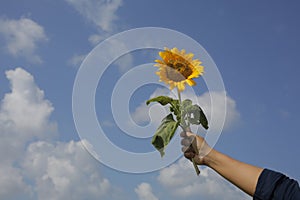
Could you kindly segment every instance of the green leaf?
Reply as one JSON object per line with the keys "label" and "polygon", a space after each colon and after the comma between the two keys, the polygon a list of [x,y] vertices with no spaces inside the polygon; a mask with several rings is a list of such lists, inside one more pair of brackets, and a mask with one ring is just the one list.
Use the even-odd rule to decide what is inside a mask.
{"label": "green leaf", "polygon": [[200,122],[202,126],[206,129],[208,129],[209,128],[208,123],[208,121],[202,109],[199,107],[200,109]]}
{"label": "green leaf", "polygon": [[188,120],[187,121],[187,122],[192,124],[199,125],[201,124],[205,129],[208,129],[208,122],[206,117],[203,111],[200,106],[196,105],[192,105],[192,101],[189,99],[185,99],[182,103],[182,119]]}
{"label": "green leaf", "polygon": [[164,106],[165,105],[169,104],[168,103],[172,104],[170,103],[174,101],[175,100],[167,96],[159,96],[148,100],[146,103],[148,105],[152,102],[157,102]]}
{"label": "green leaf", "polygon": [[161,124],[156,131],[152,139],[152,143],[155,148],[160,152],[162,158],[164,155],[164,150],[165,148],[169,143],[173,136],[178,126],[179,126],[179,122],[176,122],[173,118],[173,116],[174,115],[170,114],[163,119]]}
{"label": "green leaf", "polygon": [[188,116],[188,120],[191,124],[195,124],[197,125],[201,124],[205,129],[208,129],[208,121],[203,111],[200,106],[196,105],[192,105],[192,106],[187,107]]}
{"label": "green leaf", "polygon": [[185,99],[182,103],[183,110],[184,109],[187,107],[191,106],[192,105],[192,101],[189,99]]}
{"label": "green leaf", "polygon": [[157,102],[164,106],[168,104],[172,105],[170,107],[170,111],[174,113],[174,115],[176,115],[178,121],[180,121],[181,114],[180,109],[179,100],[171,98],[167,96],[159,96],[148,100],[146,103],[148,105],[152,102]]}

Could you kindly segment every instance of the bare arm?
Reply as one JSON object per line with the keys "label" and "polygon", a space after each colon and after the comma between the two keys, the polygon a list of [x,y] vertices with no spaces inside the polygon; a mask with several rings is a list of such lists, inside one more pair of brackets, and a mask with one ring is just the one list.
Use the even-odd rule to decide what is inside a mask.
{"label": "bare arm", "polygon": [[260,175],[263,170],[262,168],[257,167],[241,162],[223,154],[215,150],[213,150],[207,155],[206,160],[207,166],[208,166],[213,169],[217,172],[222,176],[245,192],[252,196],[254,195],[258,179]]}
{"label": "bare arm", "polygon": [[214,170],[226,179],[238,187],[245,192],[252,196],[254,195],[258,179],[263,169],[258,167],[241,162],[219,152],[211,148],[205,141],[202,137],[189,132],[185,133],[184,132],[180,134],[183,137],[182,142],[184,155],[189,159],[194,158],[194,159],[198,165],[206,165]]}

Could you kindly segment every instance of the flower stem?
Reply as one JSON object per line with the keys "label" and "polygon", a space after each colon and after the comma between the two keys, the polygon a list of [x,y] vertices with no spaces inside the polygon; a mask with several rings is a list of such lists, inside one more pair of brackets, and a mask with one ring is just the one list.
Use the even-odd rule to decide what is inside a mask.
{"label": "flower stem", "polygon": [[[197,175],[198,177],[200,173],[200,171],[194,159],[195,158],[190,159],[192,160],[193,166]],[[179,120],[181,121],[180,123],[182,128],[184,132],[189,132],[191,131],[190,127],[185,125],[181,124],[184,120],[184,119]],[[180,106],[181,106],[181,94],[178,88],[177,89],[178,97]],[[181,116],[182,119],[182,110],[180,107]],[[197,149],[196,150],[197,152]]]}
{"label": "flower stem", "polygon": [[180,103],[181,105],[181,94],[178,88],[177,89],[178,98]]}

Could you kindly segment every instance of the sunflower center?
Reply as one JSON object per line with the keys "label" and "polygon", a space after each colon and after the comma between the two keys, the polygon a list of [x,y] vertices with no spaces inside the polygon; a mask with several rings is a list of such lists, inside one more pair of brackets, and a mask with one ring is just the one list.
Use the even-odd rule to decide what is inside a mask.
{"label": "sunflower center", "polygon": [[177,71],[183,76],[184,76],[186,80],[192,73],[192,70],[187,62],[175,61],[173,65],[176,70]]}
{"label": "sunflower center", "polygon": [[192,73],[193,72],[187,61],[182,58],[177,58],[173,60],[173,59],[168,60],[166,72],[167,72],[166,74],[168,78],[169,79],[173,81],[178,82],[182,81],[188,78]]}

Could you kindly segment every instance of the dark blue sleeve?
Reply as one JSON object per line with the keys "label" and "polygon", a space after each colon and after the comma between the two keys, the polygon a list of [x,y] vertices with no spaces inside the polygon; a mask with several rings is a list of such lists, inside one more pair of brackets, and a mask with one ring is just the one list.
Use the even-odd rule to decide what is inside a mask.
{"label": "dark blue sleeve", "polygon": [[255,193],[253,197],[254,200],[300,200],[300,190],[298,182],[282,174],[268,169],[264,169],[259,178],[257,184]]}

